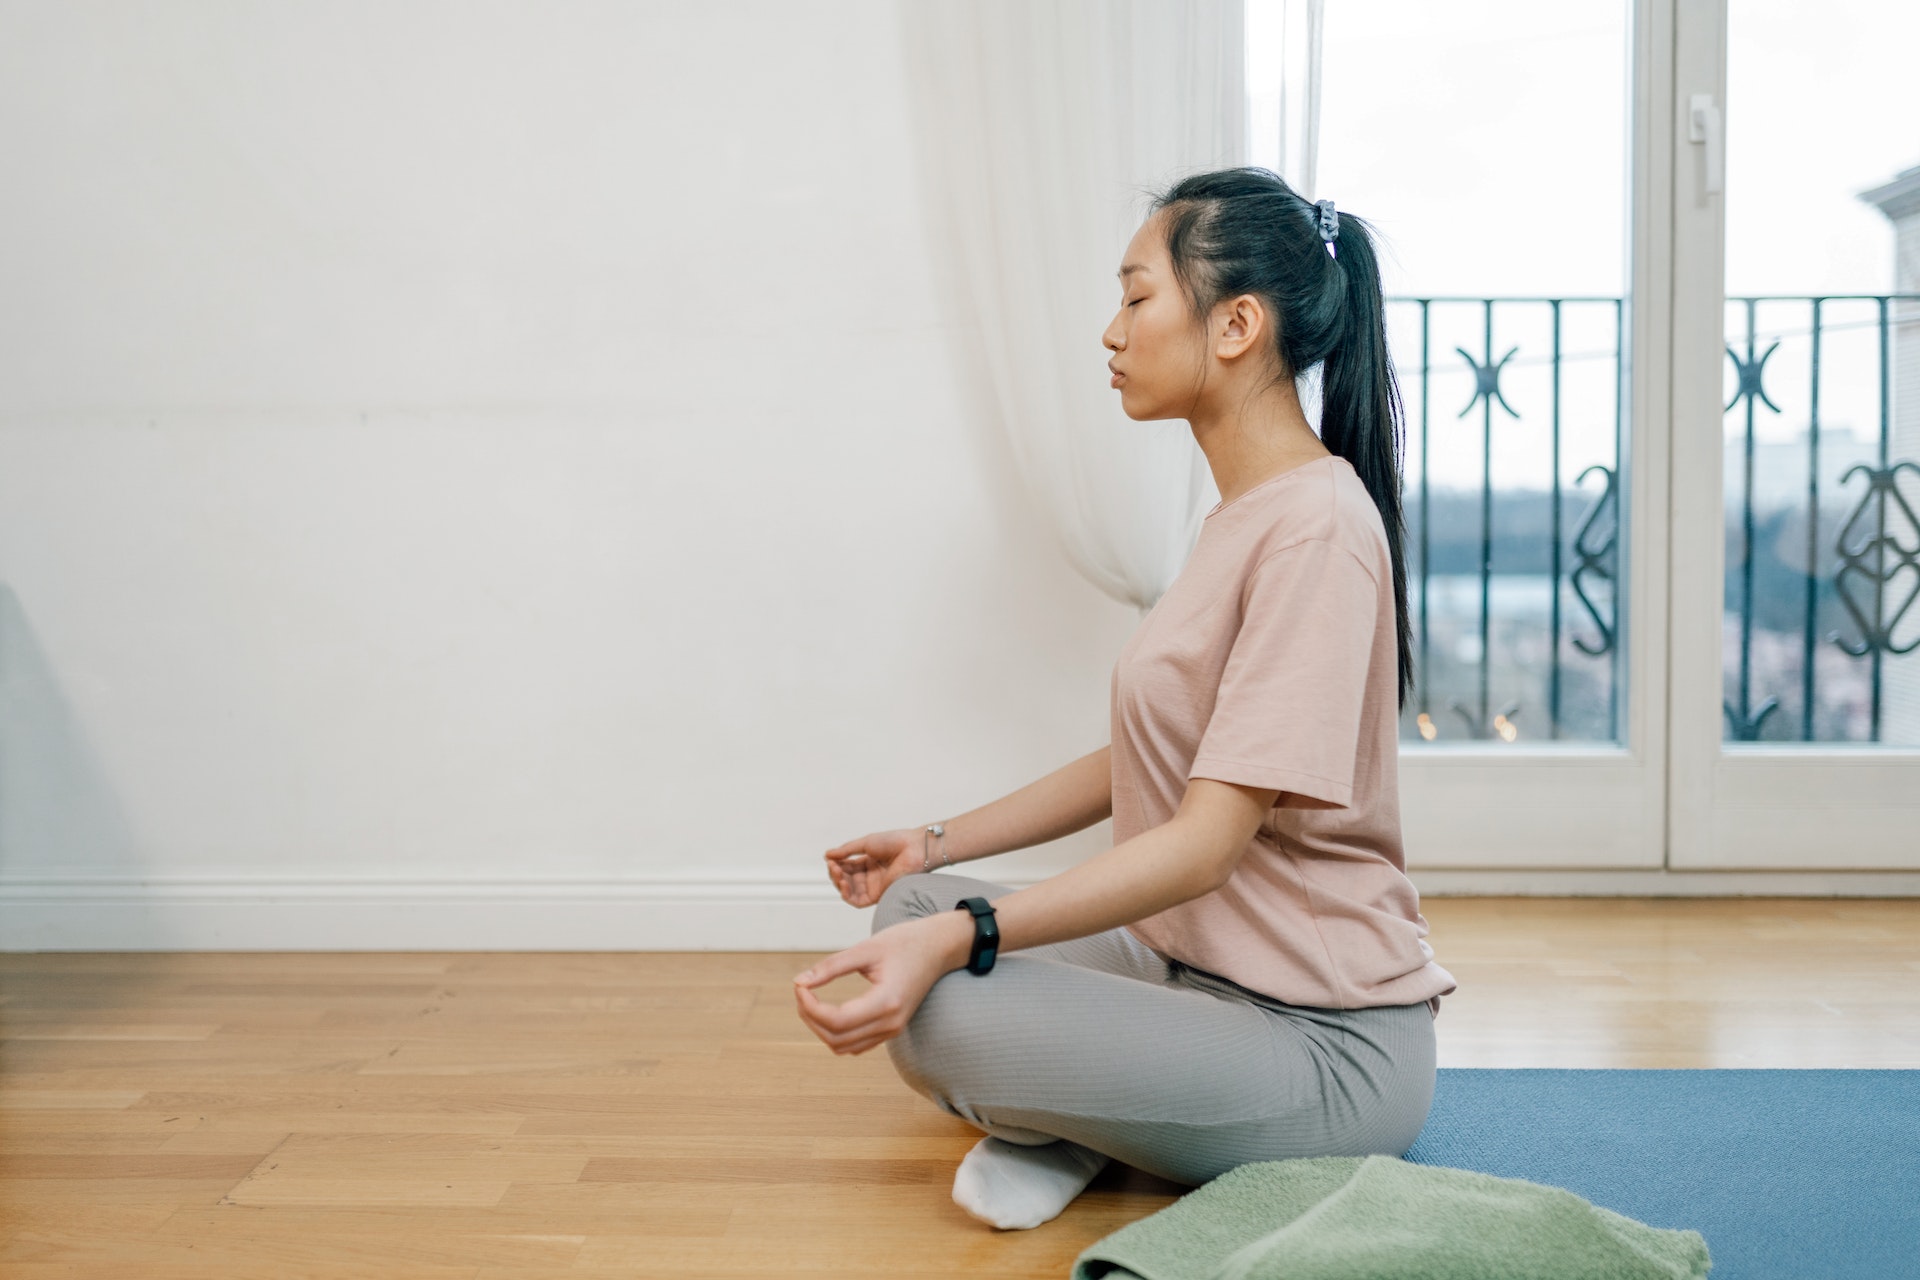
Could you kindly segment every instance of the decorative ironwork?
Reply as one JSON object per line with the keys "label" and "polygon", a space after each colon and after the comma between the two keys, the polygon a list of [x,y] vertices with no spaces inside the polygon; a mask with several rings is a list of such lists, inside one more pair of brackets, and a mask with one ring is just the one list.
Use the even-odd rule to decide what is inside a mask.
{"label": "decorative ironwork", "polygon": [[1744,717],[1729,703],[1723,699],[1723,708],[1729,720],[1735,741],[1756,741],[1766,718],[1778,705],[1777,698],[1770,695],[1750,717]]}
{"label": "decorative ironwork", "polygon": [[[1859,632],[1858,639],[1844,638],[1838,629],[1827,630],[1824,637],[1852,658],[1861,659],[1868,690],[1867,742],[1881,742],[1884,695],[1883,661],[1920,649],[1920,635],[1901,645],[1893,637],[1920,597],[1920,521],[1898,482],[1903,469],[1920,474],[1920,464],[1888,458],[1892,440],[1891,347],[1894,303],[1920,301],[1920,294],[1730,297],[1745,308],[1745,358],[1728,345],[1738,385],[1726,411],[1745,405],[1745,472],[1740,513],[1744,536],[1739,614],[1740,655],[1736,674],[1739,711],[1726,707],[1733,739],[1755,741],[1777,699],[1769,697],[1749,715],[1752,675],[1751,645],[1756,621],[1755,582],[1754,405],[1782,412],[1767,394],[1763,379],[1767,359],[1781,344],[1777,339],[1757,356],[1757,309],[1760,304],[1808,304],[1806,547],[1805,587],[1802,596],[1799,740],[1815,741],[1820,597],[1822,367],[1828,303],[1873,303],[1878,375],[1877,463],[1855,463],[1838,481],[1844,487],[1857,475],[1866,477],[1866,488],[1842,524],[1831,546],[1837,561],[1830,579],[1833,595]],[[1913,579],[1903,592],[1897,585],[1905,573]]]}
{"label": "decorative ironwork", "polygon": [[1725,354],[1733,361],[1737,380],[1735,393],[1722,410],[1728,413],[1745,400],[1742,500],[1741,609],[1737,708],[1722,699],[1737,739],[1754,740],[1769,712],[1777,705],[1777,699],[1769,697],[1757,711],[1750,710],[1752,683],[1752,636],[1754,623],[1755,535],[1755,402],[1761,402],[1777,414],[1780,410],[1765,393],[1764,380],[1765,363],[1781,343],[1776,339],[1764,352],[1755,358],[1758,298],[1744,299],[1746,360],[1728,343]]}
{"label": "decorative ironwork", "polygon": [[[1587,576],[1596,575],[1614,586],[1614,576],[1606,562],[1614,553],[1618,531],[1617,514],[1608,528],[1604,540],[1597,545],[1590,545],[1589,536],[1602,512],[1616,510],[1616,472],[1602,464],[1592,464],[1580,473],[1575,483],[1581,483],[1596,470],[1605,476],[1605,487],[1575,534],[1572,548],[1579,562],[1570,575],[1571,586],[1601,635],[1601,642],[1595,647],[1576,635],[1571,642],[1588,656],[1599,656],[1610,651],[1616,643],[1615,630],[1602,615],[1582,584]],[[1609,592],[1617,611],[1617,591]]]}
{"label": "decorative ironwork", "polygon": [[[1473,394],[1456,417],[1484,412],[1472,447],[1479,455],[1479,521],[1448,532],[1445,552],[1429,530],[1431,493],[1424,464],[1419,475],[1418,703],[1407,708],[1421,739],[1443,738],[1433,711],[1443,700],[1472,737],[1514,739],[1518,700],[1493,713],[1494,684],[1503,682],[1494,642],[1494,589],[1504,573],[1531,574],[1533,569],[1494,569],[1494,524],[1506,518],[1494,501],[1492,409],[1497,404],[1513,420],[1548,430],[1548,461],[1539,480],[1551,507],[1542,558],[1550,592],[1544,624],[1548,668],[1531,715],[1545,717],[1535,736],[1562,737],[1562,673],[1600,659],[1579,675],[1583,699],[1604,698],[1605,733],[1616,738],[1620,730],[1624,604],[1621,597],[1623,477],[1616,471],[1624,454],[1625,300],[1617,296],[1561,297],[1421,296],[1388,300],[1418,306],[1419,456],[1468,445],[1428,437],[1431,392],[1458,368],[1436,369],[1430,359],[1436,308],[1465,307],[1481,339],[1479,354],[1454,346],[1473,378]],[[1766,381],[1772,358],[1786,345],[1796,366],[1795,334],[1808,340],[1805,509],[1805,585],[1795,589],[1805,659],[1792,677],[1799,701],[1787,707],[1785,737],[1814,741],[1820,680],[1813,655],[1829,641],[1860,662],[1869,693],[1867,741],[1881,740],[1883,661],[1919,651],[1920,580],[1920,459],[1892,460],[1891,336],[1896,325],[1914,323],[1916,294],[1728,297],[1729,306],[1744,309],[1744,327],[1724,348],[1735,378],[1722,412],[1742,414],[1744,422],[1728,422],[1729,458],[1745,472],[1727,468],[1729,533],[1745,544],[1736,552],[1729,538],[1725,606],[1738,631],[1738,657],[1728,648],[1724,705],[1732,741],[1782,736],[1780,699],[1752,686],[1773,682],[1755,663],[1756,631],[1781,632],[1777,619],[1787,596],[1759,579],[1781,571],[1760,545],[1758,507],[1777,501],[1756,491],[1755,422],[1759,406],[1782,415]],[[1878,308],[1871,326],[1879,348],[1879,433],[1877,460],[1852,466],[1838,484],[1863,476],[1867,486],[1834,536],[1834,481],[1823,465],[1823,366],[1828,331],[1862,326],[1854,319],[1836,327],[1832,310],[1840,304]],[[1572,483],[1579,487],[1597,471],[1605,481],[1567,540],[1563,531],[1562,363],[1595,357],[1611,364],[1613,457],[1586,467]],[[1506,399],[1502,383],[1520,344],[1494,359],[1494,313],[1509,315],[1537,307],[1545,312],[1537,361],[1550,367],[1546,398],[1522,412]],[[1430,588],[1435,574],[1469,576],[1475,534],[1478,542],[1478,617],[1463,609],[1450,621],[1462,645],[1460,687],[1431,690],[1428,679],[1444,670],[1429,659],[1441,636],[1430,628]],[[1563,308],[1611,307],[1614,331],[1607,346],[1562,357]],[[1781,306],[1808,308],[1791,328],[1762,332],[1760,309]],[[1586,396],[1565,422],[1587,433],[1594,407]]]}
{"label": "decorative ironwork", "polygon": [[[1563,527],[1562,427],[1562,324],[1564,307],[1600,307],[1613,320],[1610,350],[1578,353],[1571,359],[1607,358],[1613,373],[1613,457],[1600,469],[1608,475],[1620,454],[1624,376],[1624,301],[1617,296],[1507,297],[1391,297],[1418,308],[1419,456],[1431,458],[1429,420],[1438,371],[1429,357],[1434,308],[1459,305],[1479,313],[1478,355],[1463,345],[1453,347],[1473,377],[1473,393],[1455,417],[1464,419],[1481,409],[1483,419],[1475,445],[1480,460],[1477,542],[1478,618],[1459,617],[1461,645],[1475,640],[1466,689],[1432,690],[1430,608],[1434,573],[1428,467],[1420,467],[1417,529],[1419,604],[1416,627],[1418,696],[1410,702],[1411,728],[1427,741],[1442,737],[1434,712],[1439,705],[1449,706],[1471,737],[1516,741],[1519,708],[1537,696],[1529,689],[1503,705],[1494,702],[1494,588],[1502,582],[1494,562],[1496,527],[1493,409],[1497,403],[1511,421],[1547,426],[1551,462],[1542,478],[1550,509],[1545,565],[1548,596],[1546,679],[1531,714],[1544,718],[1535,732],[1541,739],[1565,737],[1562,716],[1563,668],[1575,664],[1567,649],[1562,610],[1581,608],[1566,598],[1569,565],[1585,563],[1577,590],[1586,589],[1585,609],[1601,626],[1602,644],[1581,646],[1590,657],[1618,647],[1610,612],[1593,600],[1590,580],[1596,573],[1607,575],[1613,539],[1602,537],[1602,520],[1589,511],[1579,553],[1569,546]],[[1551,374],[1549,400],[1524,412],[1505,397],[1504,374],[1514,365],[1522,344],[1513,344],[1495,358],[1494,312],[1511,307],[1545,307],[1551,335],[1550,353],[1542,352]],[[1618,737],[1620,672],[1610,663],[1584,675],[1578,687],[1584,698],[1600,697],[1607,737]],[[1470,551],[1474,537],[1450,537],[1452,555]],[[1579,412],[1584,430],[1592,408],[1584,401]],[[1609,505],[1613,498],[1603,492],[1599,503]]]}
{"label": "decorative ironwork", "polygon": [[[1893,633],[1920,593],[1920,521],[1896,482],[1903,469],[1920,477],[1920,465],[1904,459],[1882,468],[1857,463],[1841,477],[1843,486],[1857,474],[1865,474],[1869,486],[1839,532],[1834,548],[1841,562],[1834,575],[1835,592],[1862,633],[1858,646],[1845,640],[1835,631],[1828,638],[1856,659],[1875,652],[1899,656],[1920,647],[1920,633],[1905,646],[1893,643]],[[1886,610],[1886,588],[1907,569],[1913,571],[1913,585],[1889,616]],[[1888,531],[1889,504],[1900,513],[1913,537],[1913,545],[1903,545],[1896,533]],[[1873,535],[1855,544],[1856,529],[1871,505],[1878,509]],[[1859,590],[1872,592],[1870,602],[1857,599],[1852,583],[1860,583]]]}
{"label": "decorative ironwork", "polygon": [[1737,386],[1733,397],[1723,408],[1729,412],[1744,397],[1751,403],[1756,397],[1776,413],[1782,412],[1767,395],[1763,384],[1764,368],[1767,360],[1780,345],[1777,339],[1768,349],[1756,359],[1752,358],[1749,345],[1749,359],[1744,361],[1731,345],[1726,347],[1727,354],[1734,363],[1737,377]]}
{"label": "decorative ironwork", "polygon": [[1806,568],[1803,585],[1802,652],[1800,738],[1806,742],[1815,738],[1814,717],[1816,702],[1816,622],[1819,604],[1820,481],[1822,324],[1823,298],[1811,298],[1809,381],[1806,546]]}
{"label": "decorative ironwork", "polygon": [[1463,418],[1484,398],[1490,406],[1495,400],[1514,418],[1518,419],[1521,415],[1504,399],[1499,382],[1500,376],[1507,362],[1519,349],[1516,345],[1496,361],[1483,365],[1462,348],[1456,346],[1455,351],[1466,360],[1474,375],[1476,384],[1473,397],[1457,416]]}

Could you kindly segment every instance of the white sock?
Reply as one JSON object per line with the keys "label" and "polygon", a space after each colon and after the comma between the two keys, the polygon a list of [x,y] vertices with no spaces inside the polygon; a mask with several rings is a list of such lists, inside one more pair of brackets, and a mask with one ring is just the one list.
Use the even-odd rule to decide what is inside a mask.
{"label": "white sock", "polygon": [[1111,1160],[1109,1156],[1065,1139],[1038,1146],[1020,1146],[988,1134],[968,1152],[956,1170],[952,1199],[972,1216],[1001,1229],[1033,1228],[1057,1216]]}

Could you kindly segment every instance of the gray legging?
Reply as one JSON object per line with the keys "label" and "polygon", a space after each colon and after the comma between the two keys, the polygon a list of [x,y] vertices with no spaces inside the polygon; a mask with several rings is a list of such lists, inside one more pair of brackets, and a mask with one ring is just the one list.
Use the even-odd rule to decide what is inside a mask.
{"label": "gray legging", "polygon": [[[1315,1155],[1405,1154],[1425,1122],[1437,1077],[1433,1015],[1427,1003],[1344,1010],[1292,1006],[1178,961],[1165,962],[1121,927],[1095,935],[1003,953],[986,976],[955,969],[937,980],[903,1032],[884,1043],[898,1072],[909,1085],[950,1113],[1013,1144],[1037,1145],[1065,1138],[1172,1181],[1195,1187],[1243,1163]],[[874,932],[907,918],[954,910],[962,897],[998,898],[1012,888],[948,872],[910,874],[890,885],[875,909]]]}

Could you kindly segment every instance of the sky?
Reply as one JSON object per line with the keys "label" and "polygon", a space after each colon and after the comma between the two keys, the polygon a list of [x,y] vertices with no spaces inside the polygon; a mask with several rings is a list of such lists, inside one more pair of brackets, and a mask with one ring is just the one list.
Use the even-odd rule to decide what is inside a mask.
{"label": "sky", "polygon": [[[1318,195],[1373,222],[1382,236],[1384,286],[1389,294],[1619,295],[1626,281],[1630,6],[1625,0],[1326,0]],[[1892,226],[1857,195],[1920,163],[1920,100],[1913,96],[1913,50],[1920,49],[1920,5],[1907,0],[1730,0],[1728,36],[1727,149],[1727,287],[1730,293],[1888,292],[1893,286]],[[1502,386],[1533,427],[1494,410],[1496,484],[1550,476],[1549,434],[1537,428],[1549,401],[1547,312],[1522,309],[1497,312],[1492,358],[1518,344]],[[1563,479],[1611,453],[1611,332],[1604,306],[1563,314]],[[1484,318],[1471,307],[1435,313],[1430,358],[1436,371],[1430,422],[1481,431],[1482,408],[1457,416],[1476,384],[1456,345],[1486,362]],[[1859,327],[1834,331],[1824,353],[1822,420],[1829,429],[1878,429],[1872,332]],[[1277,164],[1279,0],[1247,0],[1250,135],[1255,163]],[[1761,346],[1787,335],[1767,374],[1782,414],[1761,413],[1756,435],[1787,440],[1805,431],[1804,308],[1774,307],[1760,315]],[[1478,486],[1481,447],[1456,434],[1453,448],[1435,447],[1435,472]],[[1402,311],[1394,339],[1401,368],[1419,361],[1405,352],[1410,311]],[[1871,318],[1862,312],[1829,316],[1843,323]]]}

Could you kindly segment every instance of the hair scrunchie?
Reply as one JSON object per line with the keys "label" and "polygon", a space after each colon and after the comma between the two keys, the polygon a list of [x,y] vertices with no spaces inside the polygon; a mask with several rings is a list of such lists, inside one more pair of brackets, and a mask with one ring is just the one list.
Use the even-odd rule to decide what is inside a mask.
{"label": "hair scrunchie", "polygon": [[1339,222],[1334,202],[1328,198],[1314,202],[1317,212],[1319,233],[1323,241],[1330,244],[1339,236]]}

